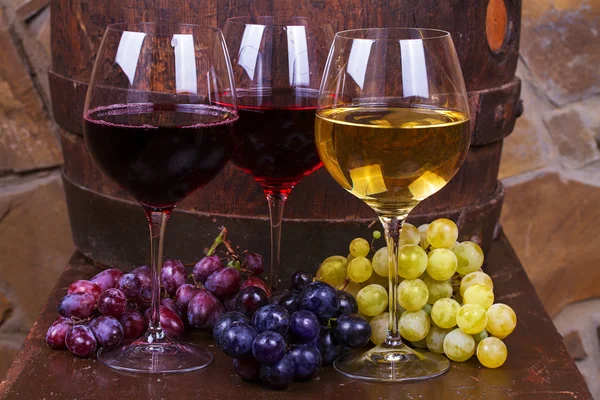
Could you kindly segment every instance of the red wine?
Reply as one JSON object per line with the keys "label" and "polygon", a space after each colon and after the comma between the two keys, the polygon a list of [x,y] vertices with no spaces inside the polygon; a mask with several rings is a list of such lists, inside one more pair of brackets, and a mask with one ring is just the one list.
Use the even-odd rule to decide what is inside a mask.
{"label": "red wine", "polygon": [[218,106],[139,103],[126,105],[120,104],[88,110],[84,118],[84,129],[86,144],[92,156],[103,172],[131,193],[142,205],[155,209],[171,208],[193,191],[211,181],[230,159],[235,146],[233,126],[238,117],[232,111]]}
{"label": "red wine", "polygon": [[263,188],[267,194],[276,193],[288,194],[301,179],[318,169],[322,164],[317,152],[314,136],[315,111],[318,92],[311,90],[295,90],[291,89],[272,92],[238,92],[238,103],[241,122],[235,126],[237,145],[232,159],[237,166],[250,174]]}

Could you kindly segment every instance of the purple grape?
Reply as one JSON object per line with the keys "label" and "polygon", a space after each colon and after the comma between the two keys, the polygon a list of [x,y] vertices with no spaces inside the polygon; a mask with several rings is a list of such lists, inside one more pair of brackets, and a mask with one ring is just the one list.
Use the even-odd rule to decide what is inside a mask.
{"label": "purple grape", "polygon": [[96,305],[96,301],[93,295],[86,293],[72,293],[74,294],[69,294],[62,298],[57,308],[60,315],[64,317],[88,318],[93,315]]}
{"label": "purple grape", "polygon": [[369,342],[371,335],[372,329],[368,321],[364,318],[357,314],[344,314],[337,318],[336,325],[334,331],[335,336],[338,341],[346,347],[357,348],[364,346]]}
{"label": "purple grape", "polygon": [[234,322],[224,330],[221,335],[220,344],[223,351],[227,356],[238,359],[242,359],[252,355],[252,345],[257,335],[256,330],[250,325],[244,322]]}
{"label": "purple grape", "polygon": [[202,259],[196,263],[193,269],[193,274],[196,281],[204,284],[210,275],[219,269],[224,268],[218,256],[213,255],[211,256],[207,256]]}
{"label": "purple grape", "polygon": [[240,272],[234,268],[224,268],[216,271],[209,276],[205,283],[205,288],[218,297],[225,297],[234,294],[239,290],[241,277]]}
{"label": "purple grape", "polygon": [[141,310],[145,310],[149,308],[151,304],[152,296],[152,294],[151,289],[146,289],[142,288],[142,291],[141,291],[139,296],[135,298],[135,303],[137,307]]}
{"label": "purple grape", "polygon": [[332,330],[327,328],[323,329],[322,328],[319,336],[318,349],[321,354],[322,358],[322,365],[331,365],[344,351],[344,345],[340,343],[336,338]]}
{"label": "purple grape", "polygon": [[344,314],[354,314],[358,313],[358,307],[356,299],[349,292],[343,291],[338,290],[339,300],[340,298],[340,303],[338,311],[336,314],[337,317]]}
{"label": "purple grape", "polygon": [[295,370],[293,362],[288,357],[284,357],[273,365],[264,365],[261,367],[260,376],[261,380],[272,388],[277,389],[284,389],[293,381]]}
{"label": "purple grape", "polygon": [[285,308],[290,314],[296,312],[298,309],[298,301],[300,293],[301,292],[295,291],[291,291],[282,296],[278,304]]}
{"label": "purple grape", "polygon": [[252,345],[252,353],[255,359],[259,361],[260,363],[270,365],[280,360],[285,356],[286,350],[286,343],[282,335],[276,332],[266,331],[257,335]]}
{"label": "purple grape", "polygon": [[136,275],[140,282],[142,287],[142,291],[144,289],[151,289],[152,285],[152,278],[151,269],[147,266],[140,266],[133,270],[132,274]]}
{"label": "purple grape", "polygon": [[222,303],[227,311],[235,311],[235,304],[236,296],[232,296],[222,299]]}
{"label": "purple grape", "polygon": [[286,294],[290,292],[290,290],[288,289],[284,289],[281,291],[276,292],[271,295],[269,300],[270,304],[276,304],[278,305],[281,298]]}
{"label": "purple grape", "polygon": [[212,329],[219,319],[225,312],[225,310],[223,306],[215,296],[206,290],[200,290],[189,303],[187,313],[188,321],[191,326],[195,328],[204,328],[209,327]]}
{"label": "purple grape", "polygon": [[109,288],[103,292],[98,301],[98,308],[100,312],[104,315],[112,316],[117,318],[123,314],[127,307],[127,299],[121,290],[114,288]]}
{"label": "purple grape", "polygon": [[75,355],[81,357],[88,357],[95,353],[97,343],[92,331],[89,327],[82,325],[77,325],[68,331],[65,338],[66,347]]}
{"label": "purple grape", "polygon": [[301,290],[307,285],[313,281],[313,279],[312,275],[308,272],[303,270],[300,270],[295,272],[291,279],[292,289],[297,290]]}
{"label": "purple grape", "polygon": [[118,281],[124,273],[118,269],[108,269],[99,273],[89,280],[96,284],[104,291],[110,288],[115,288]]}
{"label": "purple grape", "polygon": [[250,324],[251,322],[249,318],[243,314],[235,311],[233,311],[224,313],[215,325],[213,329],[213,337],[218,347],[221,347],[220,343],[220,339],[222,334],[225,329],[235,322],[244,322]]}
{"label": "purple grape", "polygon": [[270,289],[268,285],[265,281],[258,277],[250,277],[240,286],[240,290],[245,288],[248,287],[257,287],[263,290],[266,294],[268,297],[271,294]]}
{"label": "purple grape", "polygon": [[175,302],[177,307],[181,312],[186,313],[187,311],[188,305],[191,299],[198,293],[199,289],[195,286],[191,284],[187,283],[180,286],[177,290],[175,296]]}
{"label": "purple grape", "polygon": [[261,364],[253,358],[249,358],[247,359],[234,359],[233,364],[235,373],[241,378],[246,381],[253,382],[260,382],[260,374]]}
{"label": "purple grape", "polygon": [[161,305],[166,307],[170,309],[172,311],[183,321],[183,315],[179,309],[176,305],[175,300],[174,300],[170,298],[162,298],[160,302]]}
{"label": "purple grape", "polygon": [[97,342],[100,347],[108,348],[116,346],[123,340],[124,334],[123,328],[116,318],[109,316],[101,316],[96,318],[90,323],[89,327],[92,331]]}
{"label": "purple grape", "polygon": [[94,296],[97,301],[103,290],[96,284],[90,281],[86,280],[79,280],[74,282],[68,287],[67,292],[68,294],[81,293],[88,293]]}
{"label": "purple grape", "polygon": [[140,294],[142,287],[141,283],[137,276],[133,274],[129,273],[122,276],[117,283],[116,288],[122,291],[128,299],[132,300],[136,298]]}
{"label": "purple grape", "polygon": [[286,356],[294,365],[294,380],[299,381],[305,381],[310,380],[316,376],[322,363],[322,357],[318,349],[312,347],[300,345],[294,345],[290,350]]}
{"label": "purple grape", "polygon": [[169,294],[174,295],[179,287],[184,284],[185,284],[187,280],[185,266],[178,260],[168,259],[164,261],[163,266],[161,272],[161,276],[162,284],[165,289]]}
{"label": "purple grape", "polygon": [[[185,328],[183,322],[174,311],[169,308],[165,306],[161,305],[159,309],[160,324],[165,334],[169,336],[175,338],[181,337],[184,333]],[[149,321],[150,319],[150,314],[151,310],[147,309],[145,315],[146,320]]]}
{"label": "purple grape", "polygon": [[137,338],[142,335],[146,328],[147,327],[146,322],[144,317],[138,310],[128,309],[118,318],[119,322],[122,326],[124,334],[123,340],[132,340]]}
{"label": "purple grape", "polygon": [[276,305],[268,305],[258,309],[254,314],[252,320],[254,326],[258,332],[271,331],[277,332],[283,336],[287,334],[289,328],[290,316],[288,312],[282,306]]}
{"label": "purple grape", "polygon": [[240,312],[249,317],[251,317],[257,309],[264,306],[269,304],[268,298],[265,292],[261,289],[257,287],[246,287],[239,292],[235,298],[235,311]]}
{"label": "purple grape", "polygon": [[310,311],[316,315],[320,319],[333,317],[338,312],[339,304],[339,296],[336,289],[327,283],[316,281],[305,286],[303,290],[301,291],[299,299],[299,308]]}
{"label": "purple grape", "polygon": [[290,320],[289,331],[293,341],[296,343],[307,343],[317,338],[320,332],[320,323],[317,317],[311,312],[304,310],[300,310],[291,314]]}
{"label": "purple grape", "polygon": [[261,275],[264,271],[263,262],[263,258],[260,254],[256,253],[248,253],[245,257],[243,262],[245,266],[245,268],[251,272],[256,275]]}
{"label": "purple grape", "polygon": [[49,346],[53,349],[57,350],[66,348],[65,338],[68,331],[72,328],[73,324],[72,320],[70,318],[66,318],[59,316],[52,324],[49,328],[46,335],[46,341]]}

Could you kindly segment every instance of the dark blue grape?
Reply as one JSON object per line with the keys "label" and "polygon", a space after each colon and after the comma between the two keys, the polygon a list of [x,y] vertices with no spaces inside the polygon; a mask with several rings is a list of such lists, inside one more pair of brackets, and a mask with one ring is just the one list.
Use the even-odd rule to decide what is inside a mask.
{"label": "dark blue grape", "polygon": [[286,309],[290,314],[296,312],[298,309],[298,301],[300,292],[296,291],[292,291],[287,293],[281,297],[278,303],[280,305]]}
{"label": "dark blue grape", "polygon": [[369,322],[358,314],[345,314],[337,318],[336,325],[334,331],[335,336],[338,341],[346,347],[357,348],[364,346],[369,342],[371,336],[372,330]]}
{"label": "dark blue grape", "polygon": [[268,305],[258,309],[254,314],[252,319],[252,323],[259,333],[266,331],[273,331],[285,336],[287,333],[289,328],[290,316],[288,312],[282,306],[276,305]]}
{"label": "dark blue grape", "polygon": [[295,369],[292,361],[286,357],[271,365],[262,365],[260,372],[260,379],[274,389],[284,389],[293,381]]}
{"label": "dark blue grape", "polygon": [[231,311],[225,313],[219,320],[215,325],[213,331],[213,337],[218,347],[221,347],[220,343],[220,339],[225,329],[235,322],[243,322],[249,324],[251,323],[250,319],[241,313],[235,311]]}
{"label": "dark blue grape", "polygon": [[270,365],[280,360],[285,356],[286,350],[286,344],[284,338],[277,332],[266,331],[257,335],[252,346],[252,354],[260,363]]}
{"label": "dark blue grape", "polygon": [[252,358],[247,359],[234,359],[233,362],[234,370],[237,375],[244,380],[251,382],[260,382],[260,376],[261,364],[256,360]]}
{"label": "dark blue grape", "polygon": [[306,381],[311,379],[316,376],[322,363],[322,357],[318,349],[313,347],[298,345],[294,345],[285,357],[290,359],[294,365],[295,370],[294,377],[295,381]]}
{"label": "dark blue grape", "polygon": [[334,287],[324,282],[316,281],[305,286],[300,295],[299,300],[299,308],[305,310],[311,311],[313,313],[319,318],[331,318],[337,313],[340,301],[337,291]]}
{"label": "dark blue grape", "polygon": [[101,316],[92,320],[89,326],[93,333],[99,346],[102,347],[108,348],[116,346],[121,343],[124,337],[124,331],[122,326],[116,318],[109,316]]}
{"label": "dark blue grape", "polygon": [[308,272],[303,270],[300,270],[295,272],[291,279],[292,289],[298,290],[300,291],[307,285],[313,281],[313,279],[312,275]]}
{"label": "dark blue grape", "polygon": [[322,357],[322,361],[323,365],[331,365],[344,351],[344,345],[339,342],[336,338],[332,330],[328,329],[322,329],[319,336],[319,343],[318,348],[320,352]]}
{"label": "dark blue grape", "polygon": [[226,355],[233,358],[240,359],[245,358],[252,355],[252,345],[257,335],[256,330],[250,325],[244,322],[234,322],[221,333],[220,340],[221,348]]}
{"label": "dark blue grape", "polygon": [[311,312],[304,310],[299,310],[291,315],[290,320],[289,332],[294,343],[306,343],[311,341],[318,337],[321,327],[318,318]]}
{"label": "dark blue grape", "polygon": [[290,292],[290,290],[288,289],[284,289],[284,290],[272,293],[269,299],[270,304],[279,304],[280,299],[286,294]]}
{"label": "dark blue grape", "polygon": [[257,309],[269,304],[269,300],[265,292],[261,289],[257,287],[250,286],[243,289],[236,295],[234,309],[239,312],[240,312],[249,317],[251,317]]}
{"label": "dark blue grape", "polygon": [[339,316],[345,314],[354,314],[358,313],[358,305],[356,299],[349,293],[345,291],[338,291],[339,298],[340,300],[340,304],[338,312],[335,316]]}
{"label": "dark blue grape", "polygon": [[209,276],[214,272],[224,267],[223,266],[218,256],[213,255],[205,257],[195,264],[193,271],[194,279],[198,282],[205,283]]}

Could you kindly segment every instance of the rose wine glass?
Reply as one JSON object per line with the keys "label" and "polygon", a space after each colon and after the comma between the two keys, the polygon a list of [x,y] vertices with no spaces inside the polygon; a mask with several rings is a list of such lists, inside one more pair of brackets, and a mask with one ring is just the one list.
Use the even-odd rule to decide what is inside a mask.
{"label": "rose wine glass", "polygon": [[426,29],[381,28],[352,30],[337,33],[329,55],[320,90],[315,132],[319,154],[327,170],[342,187],[369,205],[377,214],[384,228],[387,247],[389,270],[389,322],[387,338],[382,344],[366,352],[358,351],[344,354],[333,363],[338,372],[357,379],[394,382],[425,379],[442,374],[449,368],[449,361],[441,355],[410,348],[403,343],[399,331],[400,310],[397,304],[399,239],[403,223],[416,205],[442,188],[456,173],[466,157],[470,143],[469,108],[461,70],[452,40],[448,32]]}
{"label": "rose wine glass", "polygon": [[103,172],[127,191],[142,205],[150,227],[152,298],[148,331],[142,338],[114,349],[101,349],[98,355],[99,360],[110,367],[131,372],[158,373],[191,371],[208,366],[212,360],[211,352],[189,343],[178,342],[166,336],[160,324],[159,311],[163,257],[163,242],[167,220],[177,204],[194,190],[207,184],[218,174],[231,157],[235,144],[233,125],[238,116],[230,63],[221,31],[214,28],[183,24],[126,23],[108,26],[98,52],[85,103],[83,125],[86,145],[92,157]]}
{"label": "rose wine glass", "polygon": [[279,18],[270,16],[230,18],[225,24],[224,35],[229,49],[235,80],[241,122],[235,126],[237,145],[232,160],[239,168],[248,173],[261,185],[269,204],[271,231],[271,264],[268,279],[272,288],[276,290],[279,280],[280,248],[281,228],[284,205],[293,187],[303,178],[321,167],[322,163],[318,156],[314,138],[314,119],[321,76],[334,33],[330,21],[317,21],[302,17]]}

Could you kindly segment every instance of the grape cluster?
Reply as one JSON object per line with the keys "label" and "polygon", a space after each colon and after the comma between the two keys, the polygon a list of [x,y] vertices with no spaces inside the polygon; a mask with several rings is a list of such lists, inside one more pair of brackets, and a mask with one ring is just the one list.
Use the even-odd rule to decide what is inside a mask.
{"label": "grape cluster", "polygon": [[[516,325],[516,313],[506,304],[494,304],[493,282],[491,278],[481,270],[485,257],[479,245],[471,241],[457,242],[458,228],[452,220],[439,219],[418,227],[406,223],[401,233],[397,272],[400,282],[397,288],[397,301],[402,313],[398,323],[400,335],[416,348],[425,348],[459,362],[467,360],[476,353],[481,364],[489,368],[496,368],[502,365],[507,357],[507,349],[502,340],[514,330]],[[370,320],[372,344],[379,345],[385,340],[388,327],[388,279],[390,272],[387,247],[374,250],[369,242],[362,238],[356,238],[350,243],[348,256],[331,256],[324,261],[317,272],[317,279],[339,288],[356,300],[359,314]],[[373,235],[375,240],[382,236],[377,230]]]}
{"label": "grape cluster", "polygon": [[371,327],[367,320],[357,314],[358,306],[354,298],[346,292],[339,291],[326,282],[314,281],[312,275],[305,271],[298,271],[292,276],[290,288],[270,295],[258,287],[251,287],[239,292],[234,303],[234,309],[224,314],[213,328],[213,335],[217,346],[228,356],[234,359],[233,364],[235,373],[244,380],[254,382],[262,382],[275,389],[285,389],[292,381],[306,381],[315,377],[321,366],[330,364],[348,349],[357,348],[367,345],[371,336]]}

